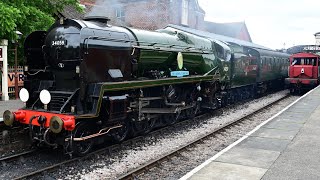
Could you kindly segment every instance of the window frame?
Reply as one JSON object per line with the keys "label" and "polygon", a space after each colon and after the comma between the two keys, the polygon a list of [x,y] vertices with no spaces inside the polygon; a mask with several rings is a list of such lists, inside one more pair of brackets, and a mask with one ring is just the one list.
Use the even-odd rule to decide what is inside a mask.
{"label": "window frame", "polygon": [[123,7],[116,7],[115,10],[115,14],[117,19],[124,19],[125,17],[125,13]]}
{"label": "window frame", "polygon": [[182,0],[181,9],[181,24],[184,25],[188,25],[189,17],[189,0]]}

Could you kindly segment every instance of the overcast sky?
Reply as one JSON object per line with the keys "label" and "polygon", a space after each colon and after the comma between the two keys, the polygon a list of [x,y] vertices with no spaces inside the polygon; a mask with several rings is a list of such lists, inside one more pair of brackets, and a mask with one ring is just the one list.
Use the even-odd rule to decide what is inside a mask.
{"label": "overcast sky", "polygon": [[216,22],[234,22],[245,21],[249,32],[253,42],[270,48],[277,49],[283,48],[285,42],[285,49],[294,46],[292,45],[311,44],[315,44],[314,34],[320,31],[320,0],[303,0],[305,1],[297,0],[198,0],[201,6],[206,12],[205,20]]}

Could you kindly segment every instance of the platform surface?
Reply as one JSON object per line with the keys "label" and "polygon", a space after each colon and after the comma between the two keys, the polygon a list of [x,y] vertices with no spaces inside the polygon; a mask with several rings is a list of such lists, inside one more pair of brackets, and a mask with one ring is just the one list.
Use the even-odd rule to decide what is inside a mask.
{"label": "platform surface", "polygon": [[250,180],[289,179],[287,180],[300,179],[320,179],[320,87],[317,87],[286,108],[275,116],[269,119],[262,125],[222,151],[199,166],[181,178],[181,180],[187,179],[194,180],[205,180],[220,179],[218,180],[231,179],[239,180],[241,179]]}
{"label": "platform surface", "polygon": [[23,107],[23,102],[20,100],[11,100],[7,101],[0,101],[0,123],[3,119],[2,120],[3,113],[6,109],[7,110],[13,111]]}

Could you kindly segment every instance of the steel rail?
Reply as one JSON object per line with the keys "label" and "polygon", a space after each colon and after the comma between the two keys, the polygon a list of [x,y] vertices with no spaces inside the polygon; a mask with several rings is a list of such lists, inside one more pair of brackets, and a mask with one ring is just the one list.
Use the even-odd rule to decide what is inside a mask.
{"label": "steel rail", "polygon": [[128,142],[132,142],[141,138],[141,136],[139,136],[124,142],[120,144],[116,144],[108,147],[97,150],[90,153],[85,156],[81,157],[77,157],[61,162],[55,164],[38,170],[21,176],[20,177],[12,178],[14,180],[28,179],[37,176],[44,174],[42,173],[47,173],[52,172],[62,167],[64,167],[69,164],[76,162],[82,162],[82,160],[84,160],[88,158],[93,157],[98,154],[101,154],[106,153],[110,154],[113,149],[117,149],[117,147],[128,143]]}
{"label": "steel rail", "polygon": [[[94,151],[82,157],[78,157],[61,162],[30,173],[23,175],[19,177],[13,178],[14,180],[27,179],[41,175],[44,173],[48,173],[53,172],[61,167],[64,167],[69,164],[76,162],[81,162],[81,161],[95,156],[99,154],[111,154],[112,150],[121,148],[123,146],[137,142],[144,138],[142,137],[144,136],[138,136],[136,137],[128,140],[121,143],[122,144],[117,144]],[[147,162],[146,164],[139,167],[125,174],[118,177],[116,178],[119,179],[134,179],[134,177],[138,174],[142,173],[143,171],[155,166],[160,162],[161,162],[169,157],[174,155],[176,152],[180,152],[181,151],[187,147],[189,147],[205,138],[206,137],[210,136],[210,134],[203,137],[199,138],[191,143],[179,148],[176,150],[168,153],[154,160]],[[281,98],[269,104],[258,110],[254,111],[251,115],[258,112],[259,111],[261,111],[267,107],[269,107],[278,102],[288,97],[289,95],[286,96]],[[171,128],[174,126],[168,126],[161,128],[151,132],[150,134],[155,134],[160,132],[165,131],[169,128]],[[235,124],[235,122],[239,121],[239,119],[237,120],[229,123],[223,127],[218,128],[218,129],[211,133],[212,134],[223,129],[227,126],[230,126],[231,124]],[[208,116],[208,113],[206,113],[195,117],[195,118],[199,118],[203,117]],[[181,121],[173,125],[176,126],[180,124],[182,124],[181,125],[186,123],[186,121]],[[249,115],[244,116],[246,117],[239,118],[242,119],[249,116]],[[190,120],[192,119],[188,119],[187,121]]]}
{"label": "steel rail", "polygon": [[130,171],[122,175],[117,177],[116,179],[122,180],[126,180],[128,179],[132,180],[137,179],[136,177],[149,169],[150,169],[165,161],[171,157],[173,157],[181,152],[186,150],[188,148],[199,143],[221,131],[228,128],[233,126],[251,117],[267,108],[271,107],[272,105],[276,104],[285,99],[289,97],[291,95],[287,95],[261,108],[256,110],[253,112],[249,114],[232,121],[229,122],[224,125],[219,127],[213,131],[207,134],[202,136],[191,142],[185,145],[179,147],[174,150],[163,155],[162,156],[150,161],[145,164]]}
{"label": "steel rail", "polygon": [[[142,140],[144,136],[137,136],[135,137],[127,140],[119,144],[117,144],[94,151],[90,153],[83,157],[78,157],[61,162],[30,173],[23,175],[19,177],[13,178],[13,180],[17,180],[26,179],[41,175],[45,172],[47,173],[52,172],[61,167],[65,167],[68,163],[69,164],[79,161],[80,162],[83,160],[96,155],[98,154],[102,154],[106,153],[110,155],[112,151],[112,150],[121,148],[123,146],[137,142],[142,141]],[[155,130],[149,133],[152,134],[157,134],[165,131],[170,128],[184,124],[187,121],[192,119],[186,119],[188,120],[178,122],[172,126],[166,126]],[[195,117],[196,118],[201,118],[206,116],[209,114],[205,113],[207,114],[201,114]]]}
{"label": "steel rail", "polygon": [[8,156],[7,156],[0,158],[0,164],[6,164],[6,163],[14,161],[22,158],[26,156],[28,156],[36,152],[40,152],[39,151],[34,149],[35,150],[31,150],[27,151],[12,155]]}

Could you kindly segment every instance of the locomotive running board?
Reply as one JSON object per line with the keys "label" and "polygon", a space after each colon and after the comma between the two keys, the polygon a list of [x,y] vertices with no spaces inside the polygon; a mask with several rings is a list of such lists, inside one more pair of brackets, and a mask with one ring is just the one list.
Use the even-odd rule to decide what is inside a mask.
{"label": "locomotive running board", "polygon": [[157,114],[174,114],[179,112],[180,111],[194,107],[194,105],[190,105],[188,106],[173,108],[142,108],[140,112],[142,113]]}
{"label": "locomotive running board", "polygon": [[[102,104],[102,98],[106,92],[122,91],[142,88],[155,87],[175,84],[196,83],[202,82],[213,81],[219,81],[220,79],[219,75],[209,75],[205,76],[201,75],[198,75],[194,76],[185,77],[177,78],[152,79],[154,80],[133,81],[113,82],[94,83],[92,89],[91,95],[89,96],[96,98],[97,100],[94,105],[93,111],[88,114],[85,114],[77,116],[76,115],[76,119],[92,118],[97,117],[99,116],[101,104]],[[177,111],[168,111],[171,113],[175,113]]]}

